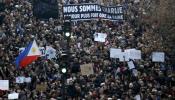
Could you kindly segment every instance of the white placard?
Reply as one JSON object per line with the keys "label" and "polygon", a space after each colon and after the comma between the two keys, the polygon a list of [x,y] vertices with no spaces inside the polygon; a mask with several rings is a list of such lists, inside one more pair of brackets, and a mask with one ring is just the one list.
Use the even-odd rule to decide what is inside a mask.
{"label": "white placard", "polygon": [[129,58],[134,60],[135,59],[141,59],[141,50],[131,49],[129,51]]}
{"label": "white placard", "polygon": [[18,76],[20,77],[16,77],[16,83],[24,83],[25,79],[25,77],[23,76]]}
{"label": "white placard", "polygon": [[81,48],[81,43],[79,43],[81,42],[77,43],[77,47],[80,48]]}
{"label": "white placard", "polygon": [[95,33],[94,36],[94,40],[100,42],[105,42],[106,40],[107,34],[103,33]]}
{"label": "white placard", "polygon": [[138,72],[137,69],[133,69],[132,72],[132,73],[136,78],[138,76]]}
{"label": "white placard", "polygon": [[9,80],[0,80],[0,90],[9,90]]}
{"label": "white placard", "polygon": [[110,48],[110,58],[120,58],[123,54],[122,55],[122,50],[120,49]]}
{"label": "white placard", "polygon": [[129,57],[127,52],[122,52],[120,56],[119,55],[119,60],[120,62],[129,61]]}
{"label": "white placard", "polygon": [[165,53],[163,52],[153,52],[152,55],[152,61],[155,62],[164,62],[165,60]]}
{"label": "white placard", "polygon": [[126,49],[125,51],[127,54],[129,58],[130,59],[134,59],[132,60],[137,59],[141,59],[141,51],[140,50],[132,49]]}
{"label": "white placard", "polygon": [[134,61],[131,61],[127,62],[129,69],[131,69],[135,68],[135,66],[133,62]]}
{"label": "white placard", "polygon": [[141,96],[139,94],[135,96],[134,99],[135,100],[141,100]]}
{"label": "white placard", "polygon": [[31,82],[31,77],[26,77],[24,81],[24,82],[29,83]]}
{"label": "white placard", "polygon": [[12,94],[8,94],[8,98],[9,100],[18,99],[19,95],[19,93],[10,93]]}
{"label": "white placard", "polygon": [[49,59],[56,58],[56,50],[50,46],[46,46],[46,58]]}

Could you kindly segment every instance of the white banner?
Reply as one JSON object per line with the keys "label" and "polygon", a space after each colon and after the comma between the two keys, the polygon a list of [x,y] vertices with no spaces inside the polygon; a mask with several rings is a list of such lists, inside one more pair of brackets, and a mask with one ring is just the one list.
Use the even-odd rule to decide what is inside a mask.
{"label": "white banner", "polygon": [[9,80],[0,80],[0,90],[9,90]]}
{"label": "white banner", "polygon": [[84,4],[69,4],[63,5],[63,13],[64,17],[66,16],[70,16],[72,21],[77,20],[75,21],[84,20],[91,20],[96,19],[94,20],[101,18],[99,19],[106,20],[111,20],[115,21],[119,20],[123,20],[123,7],[121,6],[107,6],[91,3],[86,3]]}
{"label": "white banner", "polygon": [[103,42],[107,41],[106,40],[107,34],[103,33],[95,33],[94,36],[94,41]]}
{"label": "white banner", "polygon": [[165,53],[163,52],[153,52],[152,55],[152,61],[155,62],[164,62],[165,60]]}

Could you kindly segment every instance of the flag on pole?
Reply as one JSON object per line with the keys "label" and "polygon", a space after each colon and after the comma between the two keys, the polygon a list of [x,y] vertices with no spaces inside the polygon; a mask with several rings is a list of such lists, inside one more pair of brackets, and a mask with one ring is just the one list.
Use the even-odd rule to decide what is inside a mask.
{"label": "flag on pole", "polygon": [[24,51],[20,53],[18,57],[17,57],[15,62],[18,69],[19,67],[22,68],[23,68],[30,64],[34,61],[38,59],[37,58],[41,55],[41,53],[38,46],[37,45],[35,40],[29,44],[25,49]]}

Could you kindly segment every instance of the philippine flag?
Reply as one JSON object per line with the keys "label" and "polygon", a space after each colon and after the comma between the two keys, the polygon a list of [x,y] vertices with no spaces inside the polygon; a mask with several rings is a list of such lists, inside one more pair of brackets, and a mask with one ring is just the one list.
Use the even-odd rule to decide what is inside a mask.
{"label": "philippine flag", "polygon": [[30,64],[34,61],[38,59],[37,58],[41,55],[41,53],[38,46],[37,45],[35,40],[29,44],[25,49],[24,51],[20,53],[18,57],[17,57],[15,62],[18,69],[19,67],[22,68],[23,68]]}

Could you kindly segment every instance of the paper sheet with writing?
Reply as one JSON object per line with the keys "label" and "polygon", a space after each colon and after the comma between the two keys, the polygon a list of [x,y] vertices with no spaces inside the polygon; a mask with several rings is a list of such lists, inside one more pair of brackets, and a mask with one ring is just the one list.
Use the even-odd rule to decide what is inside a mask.
{"label": "paper sheet with writing", "polygon": [[105,42],[106,40],[107,34],[103,33],[95,33],[94,36],[94,40],[100,42]]}
{"label": "paper sheet with writing", "polygon": [[141,59],[141,50],[131,49],[126,49],[125,52],[126,52],[129,59],[134,59],[132,60],[137,59]]}
{"label": "paper sheet with writing", "polygon": [[132,49],[128,49],[129,54],[129,58],[134,60],[135,59],[141,59],[141,50]]}
{"label": "paper sheet with writing", "polygon": [[31,77],[26,77],[24,81],[27,83],[30,83],[31,81]]}
{"label": "paper sheet with writing", "polygon": [[23,76],[18,76],[20,77],[16,77],[16,83],[24,83],[25,79],[25,77]]}
{"label": "paper sheet with writing", "polygon": [[46,46],[46,53],[47,59],[57,58],[56,57],[56,49],[55,49],[50,46]]}
{"label": "paper sheet with writing", "polygon": [[135,100],[141,100],[141,96],[139,94],[135,96],[134,99]]}
{"label": "paper sheet with writing", "polygon": [[128,52],[125,51],[124,53],[123,51],[119,57],[119,60],[120,62],[129,61],[129,57]]}
{"label": "paper sheet with writing", "polygon": [[137,69],[133,69],[132,72],[132,73],[136,78],[138,76],[138,72]]}
{"label": "paper sheet with writing", "polygon": [[9,80],[0,80],[0,90],[9,90]]}
{"label": "paper sheet with writing", "polygon": [[19,93],[10,93],[12,94],[8,94],[8,98],[9,100],[18,99],[19,95]]}
{"label": "paper sheet with writing", "polygon": [[94,74],[93,65],[94,64],[84,64],[80,66],[81,70],[81,74],[84,75],[89,75]]}
{"label": "paper sheet with writing", "polygon": [[133,62],[134,61],[131,61],[127,62],[129,69],[131,69],[135,68],[135,66]]}
{"label": "paper sheet with writing", "polygon": [[122,50],[120,49],[110,48],[110,58],[120,58],[123,54],[122,55]]}
{"label": "paper sheet with writing", "polygon": [[155,62],[164,62],[165,60],[165,53],[163,52],[153,52],[152,55],[152,61]]}

